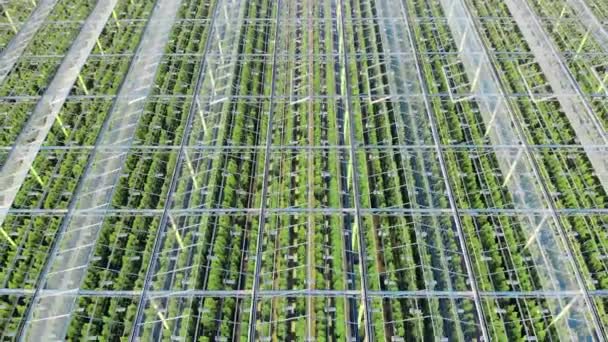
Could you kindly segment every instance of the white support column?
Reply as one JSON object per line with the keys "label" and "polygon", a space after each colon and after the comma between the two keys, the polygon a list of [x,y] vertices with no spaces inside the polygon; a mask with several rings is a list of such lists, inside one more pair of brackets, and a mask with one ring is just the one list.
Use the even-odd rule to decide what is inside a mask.
{"label": "white support column", "polygon": [[594,75],[595,73],[596,77],[600,83],[600,84],[597,89],[596,92],[600,92],[603,90],[607,97],[608,95],[608,89],[607,85],[608,79],[608,73],[602,78],[594,69]]}
{"label": "white support column", "polygon": [[195,171],[189,156],[187,149],[184,153],[185,162],[189,171],[193,184],[195,190],[199,190],[199,186],[197,181],[196,179],[197,175]]}
{"label": "white support column", "polygon": [[484,134],[484,138],[487,138],[490,134],[494,125],[494,123],[497,117],[497,115],[500,111],[499,110],[503,105],[504,100],[501,98],[499,98],[489,119],[486,123],[486,130]]}
{"label": "white support column", "polygon": [[39,150],[51,129],[70,91],[95,44],[97,38],[101,33],[117,0],[100,1],[87,19],[80,32],[58,69],[53,79],[31,115],[30,119],[18,137],[0,173],[0,225],[2,224],[21,186],[25,180]]}
{"label": "white support column", "polygon": [[477,69],[474,76],[473,81],[471,84],[471,92],[475,92],[480,79],[480,75],[482,70],[482,65],[480,64]]}
{"label": "white support column", "polygon": [[584,46],[588,40],[590,35],[590,29],[587,29],[587,30],[576,51],[575,57],[579,57],[577,56],[581,53]]}
{"label": "white support column", "polygon": [[38,6],[33,11],[28,19],[13,38],[0,56],[0,82],[1,84],[14,66],[16,62],[45,21],[52,10],[58,1],[59,0],[42,0]]}
{"label": "white support column", "polygon": [[525,249],[529,248],[532,243],[537,239],[538,234],[543,228],[550,216],[545,214],[542,218],[541,220],[536,226],[532,233],[528,239],[524,248]]}
{"label": "white support column", "polygon": [[555,93],[564,95],[556,97],[561,106],[589,159],[604,189],[608,192],[608,168],[605,162],[605,153],[595,148],[589,148],[585,146],[599,146],[608,145],[608,139],[600,124],[577,85],[564,64],[555,48],[548,38],[547,33],[540,23],[527,2],[523,0],[504,0],[534,56],[548,82]]}
{"label": "white support column", "polygon": [[515,155],[515,159],[512,163],[512,164],[504,178],[504,182],[503,182],[502,186],[505,187],[509,184],[510,179],[512,176],[516,168],[518,163],[520,160],[522,156],[523,150],[524,152],[523,148],[519,148],[519,149],[516,156]]}
{"label": "white support column", "polygon": [[562,319],[567,316],[570,311],[578,299],[580,297],[574,297],[560,312],[552,321],[549,325],[549,327],[557,323]]}
{"label": "white support column", "polygon": [[[9,12],[6,8],[2,7],[3,11],[14,33],[17,33],[18,31],[18,30],[15,25],[13,20]],[[1,2],[0,5],[2,5]]]}
{"label": "white support column", "polygon": [[608,31],[606,28],[588,6],[585,0],[566,0],[568,4],[573,10],[576,14],[580,20],[578,21],[581,23],[587,28],[587,32],[592,34],[594,39],[601,47],[604,52],[608,54]]}
{"label": "white support column", "polygon": [[[85,276],[98,234],[102,226],[104,215],[73,215],[74,210],[82,211],[91,210],[103,211],[108,208],[116,185],[121,175],[127,154],[111,149],[94,150],[74,196],[75,203],[66,216],[62,232],[58,235],[57,251],[49,256],[50,260],[48,271],[41,276],[41,288],[57,290],[59,294],[55,296],[34,298],[32,313],[24,329],[25,339],[36,340],[43,336],[53,339],[63,339],[71,319],[76,298],[73,294],[79,291]],[[149,20],[129,69],[98,140],[97,145],[107,147],[128,145],[132,143],[137,126],[144,109],[146,99],[152,90],[156,73],[182,0],[158,0]],[[110,6],[105,13],[108,18],[114,6]],[[97,39],[89,39],[91,47]],[[99,3],[108,4],[107,0]],[[74,249],[75,245],[83,248]]]}
{"label": "white support column", "polygon": [[207,128],[206,119],[202,109],[201,110],[201,105],[198,95],[195,102],[201,123],[204,135],[205,134],[207,134]]}
{"label": "white support column", "polygon": [[[526,164],[520,167],[526,167],[526,171],[518,173],[516,188],[510,192],[514,194],[523,193],[515,196],[513,203],[517,206],[522,206],[526,209],[541,209],[548,208],[552,219],[558,227],[557,231],[548,229],[543,231],[545,234],[542,243],[538,239],[536,249],[531,249],[532,245],[528,246],[533,256],[541,259],[548,267],[544,270],[538,269],[542,276],[547,277],[548,282],[542,286],[550,290],[561,290],[564,286],[568,286],[584,293],[585,303],[583,310],[594,318],[589,327],[596,330],[601,340],[603,336],[603,331],[596,311],[589,298],[586,286],[572,252],[572,248],[567,242],[563,228],[560,223],[553,201],[549,195],[538,166],[533,157],[525,135],[518,118],[514,116],[513,109],[509,106],[505,110],[506,121],[503,126],[512,133],[525,149]],[[483,44],[477,27],[464,0],[440,0],[445,9],[449,8],[460,13],[475,29],[475,39],[470,41],[473,51],[480,51],[481,55],[473,59],[487,66],[490,74],[482,73],[483,80],[479,91],[497,94],[506,101],[506,96],[500,84],[497,72],[492,66],[491,56]],[[524,35],[528,43],[534,47],[538,32],[544,32],[537,19],[531,12],[522,15],[521,11],[530,10],[524,0],[505,0],[519,27],[530,36]],[[555,55],[547,54],[546,51],[553,51],[548,46],[544,54],[542,49],[535,55],[543,57],[539,59],[545,62],[550,61],[558,66],[559,58]],[[471,73],[479,64],[471,62],[471,54],[464,53],[463,57],[470,65]],[[448,22],[453,32],[462,31],[462,23],[459,25],[448,18]],[[501,170],[505,170],[504,162],[509,160],[496,153]],[[521,27],[529,25],[532,20],[537,24],[536,30]],[[566,246],[557,250],[544,247],[549,246],[553,247],[559,244]],[[563,91],[558,94],[577,94],[574,90],[569,92]],[[562,273],[553,273],[548,270],[560,270]],[[548,75],[545,69],[545,74],[548,78],[556,75]],[[527,189],[525,194],[518,190]],[[572,96],[560,96],[565,97],[571,100]],[[566,112],[572,108],[563,108]],[[551,61],[552,56],[558,61]],[[485,122],[487,116],[482,114]],[[478,99],[483,102],[483,96]],[[533,184],[539,184],[532,189]],[[558,258],[551,258],[552,254]],[[568,336],[573,335],[570,330]],[[569,273],[569,277],[564,276]],[[569,284],[565,285],[566,280]]]}
{"label": "white support column", "polygon": [[174,220],[172,215],[169,212],[168,216],[171,227],[172,230],[176,237],[177,242],[181,249],[184,249],[184,244],[182,239],[177,225]]}

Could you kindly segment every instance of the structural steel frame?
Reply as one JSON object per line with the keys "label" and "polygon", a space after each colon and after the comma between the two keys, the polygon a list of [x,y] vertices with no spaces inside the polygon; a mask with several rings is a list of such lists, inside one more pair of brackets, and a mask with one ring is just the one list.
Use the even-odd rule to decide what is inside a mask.
{"label": "structural steel frame", "polygon": [[[466,299],[475,303],[475,322],[484,341],[492,339],[484,301],[503,299],[555,299],[560,319],[580,297],[585,303],[576,309],[590,317],[590,329],[597,340],[607,341],[607,333],[594,302],[608,297],[608,289],[592,288],[582,270],[564,220],[573,217],[598,217],[608,222],[608,209],[589,207],[559,207],[538,158],[544,151],[587,156],[604,191],[608,191],[608,138],[590,99],[608,100],[608,93],[585,93],[567,65],[570,59],[608,57],[608,32],[585,0],[563,0],[577,14],[576,18],[539,17],[525,0],[504,0],[513,17],[477,17],[469,0],[437,1],[447,16],[413,16],[405,0],[375,0],[383,6],[374,18],[348,18],[345,0],[327,0],[333,11],[326,17],[314,17],[313,0],[299,0],[308,6],[305,19],[285,17],[283,0],[274,3],[274,17],[250,19],[228,12],[227,5],[240,13],[246,7],[247,0],[215,0],[208,19],[178,17],[180,5],[191,0],[156,0],[148,18],[117,18],[113,10],[121,0],[100,0],[85,20],[51,21],[47,19],[62,0],[41,0],[0,55],[0,86],[15,71],[20,61],[61,60],[44,93],[0,95],[0,104],[29,104],[34,108],[20,134],[8,145],[0,147],[0,242],[9,247],[13,239],[4,228],[8,217],[49,217],[62,219],[36,283],[30,288],[0,287],[0,297],[31,299],[18,331],[20,341],[33,339],[32,334],[63,338],[81,298],[132,298],[137,308],[128,341],[137,341],[148,318],[145,313],[152,301],[173,298],[232,298],[250,304],[247,334],[249,341],[258,339],[260,300],[276,298],[306,298],[306,338],[313,339],[314,309],[313,298],[345,298],[360,306],[345,314],[357,340],[359,328],[364,331],[366,341],[375,341],[373,301],[377,299]],[[373,290],[367,264],[371,262],[364,229],[366,216],[398,216],[414,215],[451,218],[455,231],[458,251],[462,257],[470,291],[448,289]],[[251,288],[236,290],[191,289],[185,290],[158,289],[153,285],[168,231],[190,228],[176,226],[172,217],[191,217],[240,215],[258,218],[250,239],[256,243],[252,256],[254,268],[244,276],[253,278]],[[529,223],[530,235],[525,247],[531,246],[549,270],[553,264],[546,255],[557,252],[535,240],[543,232],[559,243],[560,261],[572,267],[571,279],[563,280],[553,273],[542,289],[530,291],[485,291],[479,286],[474,256],[462,219],[466,216],[514,217],[524,224]],[[155,238],[141,289],[90,290],[82,287],[103,224],[109,216],[159,217],[158,225],[149,231]],[[360,155],[375,151],[419,154],[418,159],[431,154],[438,163],[438,175],[418,170],[428,187],[415,190],[431,192],[432,177],[439,177],[445,189],[444,195],[449,204],[445,208],[416,206],[403,208],[364,206],[362,200]],[[181,177],[195,179],[199,161],[193,169],[190,155],[249,154],[263,155],[261,173],[254,172],[252,183],[261,185],[256,193],[247,193],[252,203],[259,194],[259,205],[251,204],[244,208],[196,206],[175,209],[174,200],[180,190]],[[271,215],[308,215],[305,289],[265,289],[262,284],[265,230]],[[13,202],[32,171],[35,158],[42,153],[82,153],[88,156],[85,168],[67,205],[63,208],[17,207]],[[352,233],[352,251],[343,246],[344,252],[356,255],[358,289],[321,289],[314,287],[314,215],[340,216],[352,219],[353,229],[340,227],[344,239]],[[111,203],[129,153],[148,155],[159,152],[176,155],[163,205],[158,208],[115,208]],[[470,208],[459,205],[459,195],[450,174],[449,155],[456,152],[470,156],[486,153],[496,155],[499,173],[506,175],[502,187],[514,197],[508,208]],[[307,101],[314,123],[314,103],[342,102],[345,117],[339,132],[343,143],[275,145],[273,139],[276,113],[280,105],[292,105]],[[430,129],[430,140],[412,136],[413,142],[399,140],[398,144],[367,144],[358,137],[355,103],[422,103],[422,111],[400,125],[426,125],[430,127],[409,127],[414,130]],[[223,107],[244,102],[257,104],[267,122],[254,144],[243,144],[204,143],[193,131],[206,126]],[[100,100],[113,103],[93,145],[45,145],[45,141],[65,104]],[[535,145],[528,136],[516,103],[529,100],[559,102],[581,143]],[[276,208],[271,205],[272,156],[304,151],[308,159],[308,205]],[[179,142],[154,146],[142,144],[133,138],[147,103],[166,100],[190,102]],[[487,141],[482,144],[443,144],[438,116],[432,103],[436,100],[449,104],[480,103],[480,116],[487,127]],[[281,93],[279,75],[284,63],[295,60],[336,61],[339,84],[336,94],[317,94],[313,89],[315,67],[306,68],[309,85],[307,94]],[[353,186],[345,191],[351,202],[334,207],[314,207],[314,157],[329,151],[345,157],[346,171],[336,176]],[[129,69],[116,94],[75,94],[71,91],[88,59],[107,60],[112,58],[129,59]],[[281,25],[299,25],[313,29],[330,22],[337,31],[337,51],[291,53],[280,44],[291,44]],[[196,62],[193,92],[181,94],[157,94],[152,91],[162,60],[188,57]],[[500,59],[537,61],[551,91],[534,92],[518,69],[528,92],[509,92],[501,80],[498,63]],[[353,60],[380,58],[384,64],[397,59],[402,65],[387,70],[388,94],[353,94]],[[31,55],[23,54],[43,25],[75,24],[81,29],[66,54]],[[562,51],[550,38],[542,22],[573,22],[582,21],[589,34],[581,39],[595,39],[604,51],[588,53]],[[117,25],[145,25],[136,50],[113,54],[92,52],[112,14]],[[532,52],[494,51],[482,38],[484,21],[507,21],[518,25]],[[438,93],[430,90],[423,62],[436,56],[457,61],[444,69],[445,83],[452,82],[447,72],[458,63],[463,65],[462,76],[469,78],[468,89],[457,88]],[[225,26],[235,22],[244,27],[259,25],[275,32],[267,38],[273,52],[237,54],[238,44]],[[432,23],[447,26],[459,51],[422,51],[415,38],[415,23]],[[241,94],[234,86],[237,66],[257,61],[270,70],[270,77],[263,82],[271,94]],[[198,25],[205,27],[203,52],[165,51],[173,26]],[[378,38],[389,51],[370,53],[349,50],[347,27],[378,24],[383,30]],[[216,84],[216,65],[234,70]],[[406,40],[399,41],[388,32],[403,26]],[[402,86],[396,74],[416,76],[410,85]],[[156,309],[163,324],[165,319],[161,309]],[[413,228],[418,240],[420,227]]]}

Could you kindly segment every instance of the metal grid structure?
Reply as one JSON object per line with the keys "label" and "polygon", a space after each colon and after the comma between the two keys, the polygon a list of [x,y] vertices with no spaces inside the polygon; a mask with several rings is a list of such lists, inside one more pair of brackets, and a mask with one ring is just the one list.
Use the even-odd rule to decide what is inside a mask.
{"label": "metal grid structure", "polygon": [[0,335],[3,341],[67,340],[336,341],[475,340],[606,340],[608,317],[608,69],[608,6],[599,0],[206,0],[0,0]]}

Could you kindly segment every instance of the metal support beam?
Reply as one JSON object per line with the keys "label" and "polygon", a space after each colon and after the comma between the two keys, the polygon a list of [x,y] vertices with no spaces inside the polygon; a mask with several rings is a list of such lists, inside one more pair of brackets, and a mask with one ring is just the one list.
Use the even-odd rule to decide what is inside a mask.
{"label": "metal support beam", "polygon": [[527,249],[537,238],[539,232],[543,229],[545,224],[550,216],[548,215],[543,215],[542,219],[541,220],[536,226],[532,233],[528,239],[523,249]]}
{"label": "metal support beam", "polygon": [[[146,292],[147,299],[165,298],[250,298],[253,290],[188,290],[184,291],[162,290],[151,290]],[[471,291],[412,290],[394,291],[371,290],[367,293],[372,298],[418,298],[422,299],[431,298],[473,298],[475,294]],[[560,291],[549,291],[540,290],[536,291],[480,291],[481,298],[498,299],[543,298],[568,298],[579,297],[583,294],[579,291],[566,290]],[[270,298],[279,296],[286,297],[352,297],[360,296],[360,290],[346,290],[304,289],[302,290],[261,290],[257,293],[259,298]],[[143,290],[86,290],[82,289],[73,294],[80,297],[135,298],[143,296]],[[0,296],[32,296],[35,290],[31,289],[12,289],[2,288],[0,292]],[[598,299],[608,297],[608,290],[595,290],[590,292],[591,296]],[[61,292],[56,290],[42,290],[40,297],[55,296]]]}
{"label": "metal support beam", "polygon": [[517,165],[519,162],[521,158],[523,152],[523,148],[520,148],[517,153],[512,164],[507,173],[504,177],[504,180],[502,186],[505,187],[508,185],[511,178],[516,169]]}
{"label": "metal support beam", "polygon": [[[68,209],[11,209],[10,214],[17,216],[62,216],[70,212],[70,216],[94,216],[105,215],[109,216],[118,215],[124,215],[157,216],[162,214],[163,209],[105,209],[76,209],[72,211]],[[551,209],[543,208],[482,208],[478,209],[470,208],[461,208],[460,212],[465,215],[493,215],[514,216],[535,214],[539,215],[553,212]],[[261,208],[172,208],[169,213],[178,216],[219,215],[237,213],[258,213]],[[405,215],[409,214],[432,215],[438,215],[450,213],[450,209],[434,208],[361,208],[362,214],[378,215],[382,214],[389,215]],[[266,208],[267,213],[302,214],[316,213],[321,214],[354,214],[354,208],[302,208],[292,207],[290,208]],[[608,209],[582,208],[556,208],[555,212],[561,216],[608,215]]]}

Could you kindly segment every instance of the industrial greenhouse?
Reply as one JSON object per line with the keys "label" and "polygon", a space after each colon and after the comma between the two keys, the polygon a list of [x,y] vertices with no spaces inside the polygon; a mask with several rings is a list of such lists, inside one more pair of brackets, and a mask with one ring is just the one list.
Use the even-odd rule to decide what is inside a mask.
{"label": "industrial greenhouse", "polygon": [[607,341],[608,327],[608,3],[604,0],[0,0],[0,341],[306,341],[310,342],[495,341]]}

